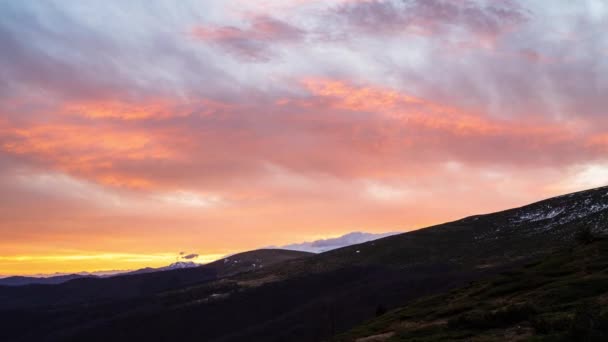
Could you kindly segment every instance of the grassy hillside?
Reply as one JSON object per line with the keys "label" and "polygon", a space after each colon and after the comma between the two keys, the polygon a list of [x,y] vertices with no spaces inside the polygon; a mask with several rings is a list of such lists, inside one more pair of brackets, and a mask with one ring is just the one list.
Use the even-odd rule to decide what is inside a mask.
{"label": "grassy hillside", "polygon": [[603,239],[586,245],[582,245],[553,254],[542,261],[528,264],[521,268],[501,274],[488,280],[474,282],[465,287],[443,294],[422,299],[404,307],[382,314],[376,319],[337,337],[335,341],[493,341],[516,340],[545,341],[608,341],[608,251],[608,240]]}

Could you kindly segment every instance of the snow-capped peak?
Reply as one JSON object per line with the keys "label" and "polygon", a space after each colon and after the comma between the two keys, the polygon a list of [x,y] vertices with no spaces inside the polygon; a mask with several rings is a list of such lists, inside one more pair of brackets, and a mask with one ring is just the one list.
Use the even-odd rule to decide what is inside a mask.
{"label": "snow-capped peak", "polygon": [[176,262],[164,267],[159,268],[162,270],[184,269],[187,268],[197,267],[201,265],[200,264],[190,261],[186,262],[180,261],[181,262]]}

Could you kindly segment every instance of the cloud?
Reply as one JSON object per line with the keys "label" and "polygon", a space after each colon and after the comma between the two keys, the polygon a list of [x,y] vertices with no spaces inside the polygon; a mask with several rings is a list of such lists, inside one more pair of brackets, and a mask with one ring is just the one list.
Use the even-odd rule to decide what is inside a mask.
{"label": "cloud", "polygon": [[117,161],[126,162],[169,159],[173,154],[170,150],[145,131],[123,131],[107,127],[94,127],[87,125],[57,124],[33,124],[26,127],[0,127],[0,148],[3,152],[33,163],[46,164],[58,170],[89,179],[104,184],[137,188],[147,188],[151,182],[144,176],[133,175],[117,172],[114,166]]}
{"label": "cloud", "polygon": [[304,38],[304,31],[290,24],[268,16],[262,15],[253,17],[248,28],[241,28],[234,26],[198,26],[192,29],[192,35],[198,39],[215,44],[224,50],[243,60],[262,62],[269,61],[273,54],[271,50],[274,44],[282,43],[299,42]]}
{"label": "cloud", "polygon": [[375,182],[367,182],[365,185],[365,193],[372,198],[381,201],[390,201],[402,203],[405,203],[408,192],[407,190],[398,187],[382,184]]}
{"label": "cloud", "polygon": [[501,34],[528,19],[528,12],[515,1],[472,1],[416,0],[397,1],[389,0],[374,0],[370,1],[347,2],[336,7],[333,11],[335,18],[342,21],[346,26],[345,30],[375,34],[412,33],[422,35],[445,35],[459,29],[464,29],[474,37],[490,40],[494,40]]}
{"label": "cloud", "polygon": [[605,186],[608,184],[608,163],[604,162],[602,163],[588,163],[577,165],[570,167],[568,171],[569,173],[567,177],[556,184],[552,185],[557,191],[564,192],[573,192],[582,189],[588,189]]}
{"label": "cloud", "polygon": [[[155,30],[144,30],[125,35],[120,30],[129,29],[134,25],[148,26],[158,22],[159,6],[153,5],[126,17],[121,15],[132,6],[109,2],[102,5],[82,4],[67,6],[51,1],[46,3],[31,4],[1,3],[0,8],[3,17],[0,23],[0,42],[3,52],[0,68],[0,98],[18,96],[24,101],[38,101],[55,102],[65,99],[78,101],[82,103],[137,100],[141,101],[163,94],[179,92],[186,93],[193,87],[200,93],[210,88],[204,85],[211,80],[215,80],[212,92],[230,78],[212,64],[199,60],[206,55],[200,51],[195,51],[188,46],[175,43],[178,33]],[[103,17],[109,16],[113,18],[113,26],[108,25],[108,21],[86,19],[92,11]],[[197,75],[204,75],[205,81],[201,81]],[[196,76],[192,74],[192,70],[197,70]]]}
{"label": "cloud", "polygon": [[320,253],[348,246],[362,243],[375,240],[393,235],[399,234],[399,232],[382,233],[378,234],[359,232],[352,232],[339,237],[333,238],[316,240],[311,242],[308,242],[292,244],[279,247],[279,248],[284,249]]}
{"label": "cloud", "polygon": [[189,260],[196,259],[199,257],[199,254],[191,253],[193,254],[189,254],[181,256],[182,260],[183,259]]}
{"label": "cloud", "polygon": [[171,204],[188,207],[204,208],[213,206],[218,204],[222,202],[222,200],[216,196],[210,195],[207,196],[195,193],[183,191],[177,191],[175,192],[161,195],[156,197],[162,201]]}

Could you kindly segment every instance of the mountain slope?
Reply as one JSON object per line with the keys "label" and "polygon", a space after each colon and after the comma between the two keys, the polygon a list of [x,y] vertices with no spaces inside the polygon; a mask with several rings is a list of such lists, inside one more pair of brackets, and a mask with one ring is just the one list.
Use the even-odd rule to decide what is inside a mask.
{"label": "mountain slope", "polygon": [[229,256],[206,265],[205,267],[216,269],[218,273],[221,277],[252,271],[260,270],[260,269],[287,261],[310,257],[315,254],[309,252],[277,249],[260,249],[251,251]]}
{"label": "mountain slope", "polygon": [[608,337],[608,254],[608,240],[604,239],[587,245],[561,251],[546,258],[488,280],[472,283],[465,287],[437,296],[422,299],[405,307],[394,310],[335,338],[336,341],[435,341],[473,340],[495,341],[532,339],[551,341],[570,340],[605,341]]}

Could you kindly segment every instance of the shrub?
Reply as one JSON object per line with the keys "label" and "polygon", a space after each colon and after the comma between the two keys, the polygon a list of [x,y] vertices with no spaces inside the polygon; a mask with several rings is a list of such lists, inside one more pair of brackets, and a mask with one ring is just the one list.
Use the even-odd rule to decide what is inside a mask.
{"label": "shrub", "polygon": [[572,318],[568,314],[562,313],[556,313],[552,314],[542,315],[534,318],[531,322],[532,326],[538,334],[550,334],[558,332],[567,330],[571,324]]}
{"label": "shrub", "polygon": [[608,321],[605,317],[601,315],[601,306],[596,302],[586,302],[578,307],[570,326],[568,334],[573,340],[582,341],[604,341],[608,340]]}
{"label": "shrub", "polygon": [[384,315],[387,311],[387,309],[381,304],[379,304],[376,309],[376,317],[378,317]]}
{"label": "shrub", "polygon": [[530,304],[518,304],[516,305],[511,305],[495,311],[487,311],[489,312],[475,310],[458,316],[448,321],[448,327],[453,328],[484,329],[506,327],[529,319],[536,311]]}

